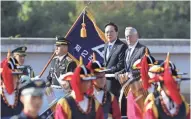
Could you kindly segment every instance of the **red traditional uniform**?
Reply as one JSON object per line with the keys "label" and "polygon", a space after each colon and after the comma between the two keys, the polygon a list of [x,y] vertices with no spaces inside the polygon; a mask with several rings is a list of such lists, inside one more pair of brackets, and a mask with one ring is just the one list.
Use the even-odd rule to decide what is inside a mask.
{"label": "red traditional uniform", "polygon": [[[116,119],[121,119],[121,112],[119,106],[119,105],[115,96],[110,92],[105,89],[107,88],[99,88],[98,86],[94,85],[91,95],[92,95],[94,99],[95,99],[102,105],[104,113],[104,119],[109,119],[107,118]],[[93,60],[89,62],[87,66],[92,72],[92,73],[96,73],[97,75],[101,75],[101,79],[98,80],[106,80],[105,78],[105,74],[104,72],[108,70],[104,67],[103,66],[100,62],[95,59],[95,54],[93,54]],[[97,78],[99,78],[98,76]]]}
{"label": "red traditional uniform", "polygon": [[[190,119],[190,108],[188,104],[182,95],[180,95],[179,88],[176,81],[175,80],[179,77],[175,66],[172,62],[169,61],[169,56],[168,54],[166,61],[161,63],[159,63],[159,65],[151,67],[150,72],[150,77],[152,77],[152,80],[149,81],[158,82],[159,87],[158,88],[158,89],[148,95],[145,101],[145,107],[144,118],[147,119]],[[170,63],[170,67],[169,65]],[[152,76],[151,74],[152,72]],[[160,72],[160,76],[159,74]]]}
{"label": "red traditional uniform", "polygon": [[55,119],[103,119],[103,110],[100,104],[95,100],[91,97],[89,97],[84,93],[80,87],[82,85],[82,81],[85,81],[92,80],[96,79],[85,66],[81,63],[75,70],[73,75],[67,76],[63,78],[65,78],[70,77],[69,79],[71,79],[70,83],[73,91],[72,92],[69,96],[66,97],[59,100],[56,106],[55,115]]}
{"label": "red traditional uniform", "polygon": [[[18,114],[22,111],[23,107],[23,105],[20,101],[19,99],[19,95],[20,95],[18,87],[19,81],[19,74],[24,74],[21,72],[16,72],[16,68],[17,60],[15,58],[9,57],[6,59],[2,61],[4,62],[1,62],[1,72],[0,70],[1,78],[1,90],[0,88],[1,96],[1,109],[2,107],[1,113],[1,117],[10,117],[14,115]],[[15,75],[14,77],[12,76]]]}
{"label": "red traditional uniform", "polygon": [[[148,93],[147,94],[147,90],[148,84],[144,81],[149,79],[148,74],[148,72],[149,66],[153,65],[156,61],[155,62],[155,58],[148,54],[147,50],[146,48],[146,52],[143,58],[137,60],[133,65],[133,69],[131,73],[132,74],[129,80],[132,80],[130,84],[130,89],[127,96],[127,114],[128,118],[133,119],[142,119],[143,117],[144,105],[144,101]],[[142,82],[139,81],[141,78]],[[143,86],[142,84],[143,82]]]}

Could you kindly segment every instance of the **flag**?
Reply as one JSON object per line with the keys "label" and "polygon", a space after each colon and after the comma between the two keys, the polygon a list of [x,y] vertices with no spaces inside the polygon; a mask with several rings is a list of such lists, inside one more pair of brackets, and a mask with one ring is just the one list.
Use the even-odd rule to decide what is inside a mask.
{"label": "flag", "polygon": [[140,70],[141,74],[141,78],[143,82],[143,87],[146,91],[149,87],[149,80],[148,82],[149,78],[148,73],[149,68],[147,60],[147,56],[145,54],[141,62],[141,69]]}
{"label": "flag", "polygon": [[178,104],[180,105],[182,102],[181,96],[179,91],[177,83],[175,81],[172,76],[172,73],[170,72],[169,59],[170,55],[169,57],[169,53],[168,52],[167,57],[165,61],[164,68],[164,74],[163,78],[164,80],[164,84],[169,92],[169,94],[172,100]]}
{"label": "flag", "polygon": [[7,58],[1,62],[1,66],[3,69],[1,75],[3,79],[3,82],[5,86],[8,93],[8,94],[12,94],[14,91],[14,84],[13,80],[15,79],[13,79],[12,70],[9,68],[8,63],[8,59]]}
{"label": "flag", "polygon": [[80,56],[84,57],[83,58],[84,64],[87,64],[93,57],[93,50],[95,53],[98,61],[103,62],[103,54],[105,37],[104,34],[96,24],[94,19],[91,13],[86,9],[83,10],[83,11],[79,16],[70,29],[65,38],[71,42],[71,46],[69,48],[69,52],[73,55],[75,59],[79,59]]}

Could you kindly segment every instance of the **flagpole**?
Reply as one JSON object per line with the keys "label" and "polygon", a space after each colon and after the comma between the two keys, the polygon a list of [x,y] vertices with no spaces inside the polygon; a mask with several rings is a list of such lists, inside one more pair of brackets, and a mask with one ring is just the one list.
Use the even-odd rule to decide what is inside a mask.
{"label": "flagpole", "polygon": [[[81,15],[85,10],[88,6],[88,4],[89,6],[91,2],[90,0],[86,6],[85,6],[80,14],[76,20],[73,24],[71,28],[69,30],[65,36],[66,38],[68,35],[71,31],[76,23],[79,19]],[[51,57],[47,63],[44,67],[39,76],[39,78],[43,75],[48,66],[56,54],[56,52],[54,52]],[[72,59],[77,63],[79,63],[79,62],[73,55],[68,52],[69,57]]]}

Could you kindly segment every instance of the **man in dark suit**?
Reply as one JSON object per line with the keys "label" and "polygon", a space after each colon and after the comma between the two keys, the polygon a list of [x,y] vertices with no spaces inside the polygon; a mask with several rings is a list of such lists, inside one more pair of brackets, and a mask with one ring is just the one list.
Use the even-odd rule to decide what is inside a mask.
{"label": "man in dark suit", "polygon": [[[107,74],[116,74],[114,73],[118,72],[124,68],[124,64],[125,50],[127,49],[127,45],[118,39],[118,27],[113,23],[109,23],[105,25],[105,36],[108,42],[108,43],[105,44],[104,51],[104,64],[107,69],[111,69],[105,73]],[[120,94],[121,86],[119,82],[119,81],[114,78],[107,78],[107,87],[109,91],[110,91],[118,98]]]}

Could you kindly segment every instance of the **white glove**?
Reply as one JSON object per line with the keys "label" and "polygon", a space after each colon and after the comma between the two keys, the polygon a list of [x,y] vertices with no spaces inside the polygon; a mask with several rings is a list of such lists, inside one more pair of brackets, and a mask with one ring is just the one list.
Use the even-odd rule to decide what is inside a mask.
{"label": "white glove", "polygon": [[41,79],[39,75],[36,76],[30,79],[33,80],[37,80]]}
{"label": "white glove", "polygon": [[30,77],[26,75],[22,75],[20,78],[20,83],[24,83],[26,81],[30,81],[32,79]]}

